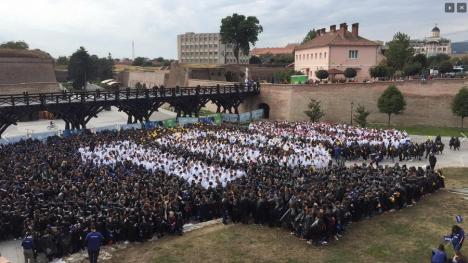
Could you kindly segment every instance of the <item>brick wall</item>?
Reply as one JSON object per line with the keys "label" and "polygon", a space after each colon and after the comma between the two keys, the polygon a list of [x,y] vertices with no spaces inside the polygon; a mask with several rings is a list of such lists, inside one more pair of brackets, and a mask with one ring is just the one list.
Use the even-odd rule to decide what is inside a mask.
{"label": "brick wall", "polygon": [[[385,81],[377,83],[355,83],[312,85],[284,85],[262,84],[261,89],[261,94],[254,98],[247,99],[241,107],[241,111],[249,111],[258,108],[259,103],[267,103],[270,107],[270,119],[277,120],[286,120],[295,121],[308,119],[304,112],[311,97],[322,102],[322,108],[325,113],[323,120],[346,123],[350,123],[351,101],[355,107],[359,104],[363,105],[372,112],[367,119],[372,123],[386,123],[387,115],[379,113],[377,106],[377,100],[390,83]],[[452,99],[461,87],[468,86],[468,79],[463,80],[433,80],[423,83],[417,80],[394,83],[404,95],[407,103],[404,114],[392,116],[392,123],[400,125],[423,125],[459,127],[460,119],[452,114],[450,107]]]}

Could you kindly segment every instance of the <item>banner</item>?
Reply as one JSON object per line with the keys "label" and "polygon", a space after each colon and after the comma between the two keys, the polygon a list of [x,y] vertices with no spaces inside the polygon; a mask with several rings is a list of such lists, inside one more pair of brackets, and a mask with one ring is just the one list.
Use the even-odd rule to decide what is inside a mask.
{"label": "banner", "polygon": [[198,123],[199,121],[199,119],[198,118],[188,117],[179,117],[178,116],[177,121],[180,126],[184,126],[188,124]]}
{"label": "banner", "polygon": [[214,116],[210,116],[208,117],[200,117],[199,120],[200,123],[209,124],[214,124],[215,122],[215,118]]}
{"label": "banner", "polygon": [[245,112],[247,113],[243,113],[239,114],[239,122],[243,123],[248,122],[251,120],[251,112]]}
{"label": "banner", "polygon": [[176,120],[177,119],[166,119],[168,120],[164,120],[163,123],[164,128],[171,128],[175,127],[177,123]]}
{"label": "banner", "polygon": [[122,130],[137,129],[141,129],[142,125],[140,123],[136,123],[134,124],[125,124],[120,126],[120,127]]}
{"label": "banner", "polygon": [[223,113],[222,116],[222,121],[225,122],[231,122],[235,123],[238,122],[238,117],[240,117],[236,114],[227,114]]}
{"label": "banner", "polygon": [[265,110],[261,109],[257,109],[259,110],[255,110],[251,112],[252,114],[252,120],[258,120],[263,118],[263,111]]}
{"label": "banner", "polygon": [[213,115],[214,119],[214,123],[217,125],[221,125],[222,123],[222,118],[221,113],[215,113],[217,114]]}

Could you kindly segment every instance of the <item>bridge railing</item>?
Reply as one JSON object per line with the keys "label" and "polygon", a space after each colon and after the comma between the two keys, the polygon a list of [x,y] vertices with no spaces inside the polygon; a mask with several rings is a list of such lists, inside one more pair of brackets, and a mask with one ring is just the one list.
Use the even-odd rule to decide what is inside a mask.
{"label": "bridge railing", "polygon": [[102,91],[98,90],[94,91],[82,91],[66,92],[66,91],[50,93],[28,93],[8,95],[0,95],[0,107],[22,106],[35,105],[41,105],[67,103],[78,103],[102,101],[116,101],[134,99],[191,96],[197,95],[202,96],[218,94],[248,93],[258,91],[259,87],[255,84],[251,85],[242,85],[207,86],[189,87],[182,87],[166,88],[162,86],[149,89],[132,89],[109,91]]}

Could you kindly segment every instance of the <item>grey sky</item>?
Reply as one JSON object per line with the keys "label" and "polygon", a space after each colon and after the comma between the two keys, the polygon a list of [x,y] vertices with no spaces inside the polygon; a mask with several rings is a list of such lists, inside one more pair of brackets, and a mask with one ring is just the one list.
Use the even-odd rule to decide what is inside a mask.
{"label": "grey sky", "polygon": [[306,32],[311,28],[328,28],[332,24],[360,22],[360,35],[372,40],[390,40],[393,34],[398,31],[406,32],[413,38],[422,38],[428,35],[436,22],[440,28],[442,35],[455,41],[468,40],[468,14],[444,13],[444,1],[440,0],[259,0],[79,0],[0,0],[2,4],[0,11],[0,42],[11,40],[25,40],[33,48],[39,48],[50,53],[54,56],[69,55],[80,46],[84,46],[91,53],[103,56],[110,52],[116,58],[131,57],[131,41],[135,41],[135,56],[176,58],[176,35],[185,32],[218,32],[221,18],[236,12],[240,14],[257,16],[265,31],[259,36],[258,47],[279,46],[292,42],[300,42]]}

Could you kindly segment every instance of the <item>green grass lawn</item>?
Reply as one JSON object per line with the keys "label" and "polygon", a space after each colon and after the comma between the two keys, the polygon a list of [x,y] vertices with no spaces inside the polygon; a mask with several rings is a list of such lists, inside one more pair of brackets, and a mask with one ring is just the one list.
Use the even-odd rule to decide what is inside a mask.
{"label": "green grass lawn", "polygon": [[[419,135],[436,136],[438,135],[452,137],[452,136],[463,137],[461,128],[447,127],[443,127],[421,126],[392,126],[391,124],[390,128],[401,130],[405,130],[407,132],[411,135]],[[370,124],[369,126],[373,128],[379,128],[386,129],[389,127],[384,124]],[[463,133],[468,137],[468,129],[464,128]]]}
{"label": "green grass lawn", "polygon": [[[132,245],[125,249],[116,252],[113,256],[111,262],[146,262],[150,263],[173,262],[322,262],[333,263],[371,262],[414,263],[429,262],[431,250],[437,247],[442,237],[450,232],[451,227],[455,222],[455,215],[468,215],[468,201],[457,195],[446,190],[442,190],[426,197],[414,206],[399,211],[378,216],[352,224],[343,239],[335,241],[324,247],[315,247],[289,234],[287,230],[254,225],[226,225],[218,224],[188,233],[181,237],[168,237],[158,241]],[[444,170],[447,188],[468,188],[468,169],[449,168]],[[449,256],[454,255],[451,246],[446,246]],[[462,252],[468,255],[468,249],[466,244]],[[468,225],[465,221],[461,226],[468,230]]]}

